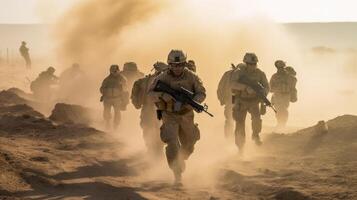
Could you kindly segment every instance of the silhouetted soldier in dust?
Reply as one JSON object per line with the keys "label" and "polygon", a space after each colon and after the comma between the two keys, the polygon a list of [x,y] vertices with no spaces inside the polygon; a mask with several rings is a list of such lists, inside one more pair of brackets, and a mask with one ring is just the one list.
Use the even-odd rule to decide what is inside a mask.
{"label": "silhouetted soldier in dust", "polygon": [[19,49],[21,56],[25,59],[26,65],[27,68],[31,68],[31,59],[29,53],[29,49],[30,48],[26,47],[26,43],[27,42],[23,41]]}

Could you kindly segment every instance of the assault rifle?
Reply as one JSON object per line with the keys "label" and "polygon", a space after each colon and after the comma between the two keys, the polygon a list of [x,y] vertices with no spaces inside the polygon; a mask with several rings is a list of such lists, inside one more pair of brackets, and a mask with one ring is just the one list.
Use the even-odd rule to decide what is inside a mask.
{"label": "assault rifle", "polygon": [[271,108],[272,108],[275,113],[277,112],[272,103],[269,101],[265,92],[265,90],[261,83],[254,81],[250,79],[246,76],[245,75],[241,75],[239,78],[238,82],[246,85],[253,89],[257,95],[263,102],[265,105]]}
{"label": "assault rifle", "polygon": [[178,90],[171,88],[170,85],[169,85],[165,83],[160,80],[158,80],[153,90],[153,91],[158,92],[162,92],[168,94],[173,97],[175,101],[174,110],[178,110],[182,105],[188,104],[198,113],[204,112],[208,114],[209,116],[213,117],[213,115],[212,114],[208,112],[208,107],[206,104],[202,105],[193,99],[194,95],[192,92],[182,87]]}

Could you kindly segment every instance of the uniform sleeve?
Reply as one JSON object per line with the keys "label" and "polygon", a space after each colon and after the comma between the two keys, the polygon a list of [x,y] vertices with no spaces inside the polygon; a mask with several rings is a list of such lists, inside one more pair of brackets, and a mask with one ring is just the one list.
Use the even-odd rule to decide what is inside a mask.
{"label": "uniform sleeve", "polygon": [[227,79],[227,73],[228,72],[224,73],[219,82],[217,90],[217,97],[222,104],[224,100],[223,99],[225,87],[225,85],[227,82],[226,77]]}
{"label": "uniform sleeve", "polygon": [[104,92],[105,87],[106,83],[106,78],[105,78],[102,83],[102,84],[100,88],[100,93],[103,94]]}
{"label": "uniform sleeve", "polygon": [[125,77],[121,75],[121,82],[123,91],[128,91],[128,87],[126,78]]}
{"label": "uniform sleeve", "polygon": [[195,75],[194,78],[194,92],[195,90],[194,94],[195,94],[193,99],[198,102],[201,103],[205,100],[206,96],[206,89],[205,89],[201,80],[198,76]]}
{"label": "uniform sleeve", "polygon": [[230,81],[230,83],[232,90],[244,91],[247,87],[245,84],[239,83],[239,80],[240,72],[241,71],[237,70],[233,72],[232,77]]}
{"label": "uniform sleeve", "polygon": [[161,92],[155,92],[154,90],[155,86],[158,81],[158,80],[162,80],[162,74],[158,75],[160,76],[157,76],[149,87],[148,95],[152,100],[152,101],[156,102],[160,102],[160,97],[162,97],[163,93]]}
{"label": "uniform sleeve", "polygon": [[270,87],[266,76],[264,72],[262,72],[262,76],[261,80],[260,84],[261,83],[265,90],[265,93],[268,94],[270,90]]}
{"label": "uniform sleeve", "polygon": [[276,80],[276,75],[275,74],[271,77],[270,82],[270,87],[271,91],[269,92],[274,92],[272,93],[276,92],[277,85]]}

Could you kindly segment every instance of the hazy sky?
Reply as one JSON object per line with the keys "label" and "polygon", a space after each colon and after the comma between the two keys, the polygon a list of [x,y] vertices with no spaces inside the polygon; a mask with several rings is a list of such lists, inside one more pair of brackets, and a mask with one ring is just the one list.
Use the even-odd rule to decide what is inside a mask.
{"label": "hazy sky", "polygon": [[[269,16],[274,20],[280,22],[307,22],[316,21],[320,22],[339,21],[357,21],[357,12],[355,11],[357,6],[357,1],[353,0],[249,0],[189,0],[190,4],[192,4],[192,8],[209,10],[211,12],[226,16],[230,18],[236,18],[244,16],[249,16],[255,13],[263,14]],[[46,23],[50,22],[71,6],[71,5],[80,0],[0,0],[0,23]],[[167,0],[174,2],[182,2],[177,0]]]}

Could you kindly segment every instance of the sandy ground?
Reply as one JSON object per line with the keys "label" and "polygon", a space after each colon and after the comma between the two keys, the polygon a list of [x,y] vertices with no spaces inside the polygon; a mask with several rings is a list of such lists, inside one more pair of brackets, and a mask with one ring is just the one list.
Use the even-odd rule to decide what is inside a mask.
{"label": "sandy ground", "polygon": [[[264,144],[261,148],[252,147],[244,158],[235,153],[228,155],[222,155],[222,160],[216,159],[210,162],[208,158],[202,158],[200,167],[205,166],[207,170],[197,168],[188,170],[184,187],[180,188],[173,187],[170,173],[163,158],[150,163],[148,157],[143,150],[134,150],[130,151],[129,142],[117,133],[106,133],[89,127],[78,125],[56,125],[28,106],[14,106],[2,105],[0,111],[0,199],[123,199],[127,200],[146,199],[205,199],[209,200],[222,199],[277,199],[281,200],[320,199],[357,199],[357,160],[355,154],[357,147],[357,116],[344,115],[328,122],[329,132],[325,134],[318,134],[313,127],[300,130],[292,134],[266,134]],[[203,138],[201,149],[197,150],[197,156],[191,156],[192,161],[199,159],[203,149],[207,148],[206,142]],[[219,153],[212,147],[212,154],[205,154],[213,157]],[[218,147],[222,149],[223,154],[225,147]],[[250,153],[254,149],[254,154]]]}

